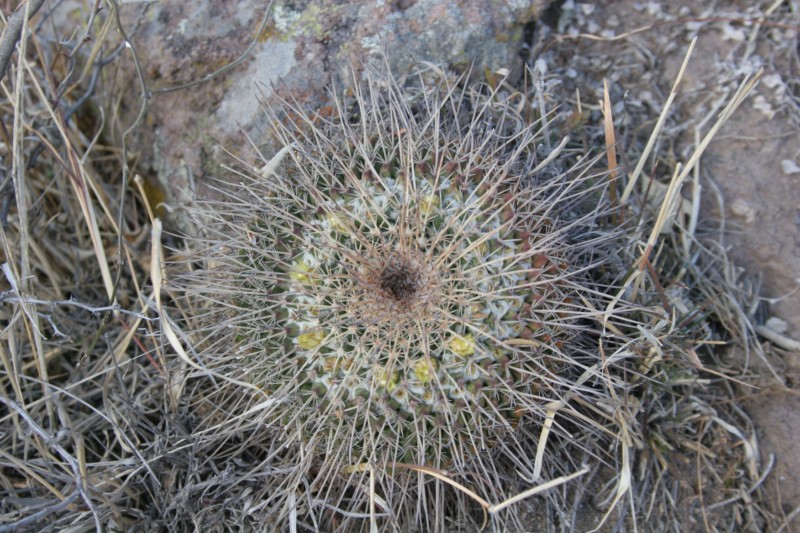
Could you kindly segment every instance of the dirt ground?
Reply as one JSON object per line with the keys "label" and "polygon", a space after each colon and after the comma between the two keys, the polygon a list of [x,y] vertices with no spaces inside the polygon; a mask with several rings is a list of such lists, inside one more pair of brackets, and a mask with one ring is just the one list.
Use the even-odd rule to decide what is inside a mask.
{"label": "dirt ground", "polygon": [[[764,301],[769,304],[766,318],[776,317],[786,323],[780,328],[791,339],[800,339],[800,174],[796,166],[800,163],[800,94],[797,29],[800,6],[797,2],[713,2],[707,7],[694,2],[611,1],[574,5],[567,32],[592,34],[566,39],[555,45],[566,69],[574,69],[576,86],[595,86],[595,93],[580,95],[590,102],[598,99],[600,79],[609,78],[619,100],[624,100],[633,120],[645,113],[652,117],[668,94],[692,37],[698,39],[676,101],[675,119],[671,124],[672,144],[662,147],[662,157],[668,153],[683,161],[690,149],[707,130],[722,98],[729,96],[742,75],[764,68],[761,84],[711,144],[701,164],[699,176],[705,199],[704,218],[720,227],[719,236],[732,260],[750,275],[760,276]],[[758,389],[741,389],[741,400],[756,425],[762,461],[766,466],[774,456],[774,466],[766,482],[775,503],[788,516],[800,507],[800,448],[795,444],[800,436],[799,353],[774,346],[768,362],[778,374],[774,376],[764,360],[748,361],[755,373],[761,376]],[[566,17],[562,4],[561,21]]]}

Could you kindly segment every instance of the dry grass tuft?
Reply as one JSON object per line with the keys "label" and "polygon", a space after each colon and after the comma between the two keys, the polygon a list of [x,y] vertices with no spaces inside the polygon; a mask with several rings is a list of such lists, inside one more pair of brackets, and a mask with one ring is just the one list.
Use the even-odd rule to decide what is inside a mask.
{"label": "dry grass tuft", "polygon": [[104,144],[118,132],[119,118],[107,110],[116,108],[118,84],[124,74],[118,63],[125,46],[108,38],[112,18],[92,15],[74,34],[74,40],[55,43],[42,36],[40,18],[30,21],[38,26],[21,43],[1,85],[0,140],[3,161],[1,218],[0,353],[0,480],[2,495],[0,530],[91,528],[104,530],[142,519],[142,488],[131,481],[150,474],[148,451],[142,444],[138,397],[160,371],[144,354],[152,351],[153,319],[146,314],[148,304],[142,291],[143,271],[138,264],[148,232],[140,213],[142,204],[129,190],[121,190],[118,147]]}

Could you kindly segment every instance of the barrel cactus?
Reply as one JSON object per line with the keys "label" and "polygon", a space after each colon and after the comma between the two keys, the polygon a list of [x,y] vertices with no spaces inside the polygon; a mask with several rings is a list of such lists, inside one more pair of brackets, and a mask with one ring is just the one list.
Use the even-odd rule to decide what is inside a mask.
{"label": "barrel cactus", "polygon": [[495,500],[516,490],[506,482],[514,470],[533,483],[574,471],[588,456],[613,462],[618,416],[610,413],[623,387],[612,352],[630,339],[602,340],[600,310],[607,306],[609,289],[622,273],[616,255],[625,235],[613,221],[607,190],[615,185],[587,159],[569,166],[548,160],[546,117],[533,117],[522,96],[494,87],[442,82],[403,86],[387,75],[380,82],[358,83],[323,113],[306,113],[286,102],[268,112],[283,148],[265,164],[234,170],[238,184],[221,186],[213,200],[191,208],[190,214],[205,227],[193,243],[192,265],[202,258],[205,266],[176,281],[193,302],[202,301],[206,309],[195,328],[200,362],[219,377],[219,402],[258,406],[258,429],[279,443],[269,460],[291,465],[269,496],[277,517],[304,515],[348,529],[375,522],[375,501],[387,524],[398,529],[446,530],[472,518],[452,509],[435,517],[423,509],[442,508],[442,482],[420,474],[420,467],[466,480],[485,498]]}

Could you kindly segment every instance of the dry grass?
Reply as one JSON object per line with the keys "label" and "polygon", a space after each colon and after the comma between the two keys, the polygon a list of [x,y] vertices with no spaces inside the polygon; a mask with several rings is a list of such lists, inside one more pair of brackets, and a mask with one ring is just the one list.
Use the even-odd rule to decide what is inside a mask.
{"label": "dry grass", "polygon": [[[37,32],[20,42],[19,54],[2,83],[3,181],[2,278],[2,338],[0,342],[2,421],[3,530],[38,528],[43,524],[59,529],[82,524],[104,530],[114,523],[121,524],[141,502],[140,490],[126,484],[149,467],[129,411],[136,408],[135,397],[159,371],[143,354],[152,350],[153,320],[145,315],[148,305],[142,292],[143,272],[137,261],[148,251],[141,246],[147,236],[137,199],[120,185],[119,147],[103,144],[120,128],[114,112],[120,97],[116,90],[125,74],[118,66],[122,45],[107,38],[113,18],[92,18],[59,53],[56,43],[40,40]],[[96,37],[91,44],[83,35]]]}
{"label": "dry grass", "polygon": [[[752,425],[736,403],[734,384],[749,379],[720,349],[734,345],[763,357],[753,333],[751,306],[757,289],[740,276],[715,244],[696,234],[699,198],[686,205],[677,194],[707,142],[663,186],[625,175],[611,156],[603,173],[620,175],[618,217],[633,224],[630,247],[619,250],[624,276],[597,302],[582,302],[596,329],[623,339],[615,353],[598,352],[599,361],[574,378],[577,390],[590,378],[610,384],[607,405],[597,407],[577,394],[564,394],[538,409],[541,417],[519,432],[527,437],[515,451],[527,453],[517,464],[493,449],[480,458],[481,475],[420,464],[333,461],[337,468],[308,476],[315,463],[309,460],[299,470],[278,432],[264,430],[265,415],[274,413],[275,400],[254,382],[208,364],[196,325],[206,311],[195,301],[178,298],[162,288],[165,265],[161,226],[144,198],[147,189],[128,185],[132,164],[123,141],[144,125],[120,122],[120,101],[138,102],[138,96],[121,89],[137,67],[112,32],[120,23],[113,10],[84,22],[70,46],[71,61],[55,55],[56,43],[22,39],[18,58],[2,81],[0,110],[3,165],[3,205],[0,352],[0,530],[231,530],[245,523],[255,527],[279,520],[275,527],[362,529],[428,524],[440,529],[477,529],[490,516],[496,526],[542,524],[542,530],[580,530],[582,524],[617,531],[636,524],[641,530],[774,530],[779,524],[764,505],[762,483],[771,465],[761,465]],[[579,423],[596,418],[590,436],[615,445],[602,455],[583,442],[584,455],[572,458],[564,452],[576,450],[553,425],[566,415]],[[545,98],[526,87],[508,87],[493,78],[490,83],[497,96],[541,111]],[[560,160],[565,167],[585,155],[579,147],[552,139],[554,148],[539,161],[538,171]],[[610,155],[617,145],[609,111],[605,122],[586,129]],[[708,135],[733,111],[755,81],[747,81]],[[647,145],[633,175],[641,176],[654,143]],[[399,479],[392,506],[384,499],[394,479]],[[636,307],[636,317],[619,321],[618,312]],[[419,493],[428,493],[430,509],[418,509]],[[547,127],[557,132],[565,116],[547,121]],[[274,487],[280,487],[280,509],[274,509]],[[538,515],[520,499],[533,497]],[[520,462],[535,476],[520,476]]]}

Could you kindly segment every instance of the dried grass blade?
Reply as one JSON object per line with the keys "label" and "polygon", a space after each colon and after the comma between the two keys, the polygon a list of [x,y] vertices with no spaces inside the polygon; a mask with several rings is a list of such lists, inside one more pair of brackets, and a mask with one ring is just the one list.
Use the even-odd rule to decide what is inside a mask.
{"label": "dried grass blade", "polygon": [[685,166],[678,165],[671,180],[656,222],[649,237],[646,253],[654,247],[658,236],[662,231],[664,223],[668,220],[680,197],[680,189],[685,179],[697,163],[711,141],[755,86],[763,73],[763,68],[754,75],[744,79],[729,102],[721,112],[719,117],[693,153]]}
{"label": "dried grass blade", "polygon": [[626,425],[623,420],[622,425],[622,470],[618,479],[616,493],[608,511],[604,515],[600,522],[595,529],[591,530],[590,533],[594,533],[600,530],[621,499],[630,489],[632,480],[630,450],[632,446]]}
{"label": "dried grass blade", "polygon": [[562,139],[558,146],[557,146],[549,153],[547,157],[538,164],[530,173],[535,174],[544,168],[548,165],[559,156],[571,139],[568,135],[562,138]]}
{"label": "dried grass blade", "polygon": [[568,475],[559,477],[527,490],[489,508],[487,512],[494,514],[524,499],[568,482],[589,472],[589,468],[585,466],[580,470]]}
{"label": "dried grass blade", "polygon": [[[635,283],[637,288],[642,279],[646,260],[654,248],[667,220],[669,220],[680,198],[680,189],[685,179],[697,163],[705,150],[719,130],[727,121],[755,86],[763,73],[763,68],[753,76],[749,76],[742,81],[736,92],[721,113],[719,117],[685,165],[677,164],[655,222],[641,257],[634,264],[634,270],[608,305],[606,311],[610,313],[627,290]],[[627,197],[623,195],[623,203]]]}
{"label": "dried grass blade", "polygon": [[[430,467],[406,463],[392,462],[384,463],[384,467],[393,469],[396,468],[402,468],[418,472],[429,475],[444,482],[462,492],[474,500],[486,510],[493,506],[470,489],[450,478],[446,472]],[[344,469],[344,473],[363,472],[368,470],[372,467],[367,463],[363,463],[350,466]]]}
{"label": "dried grass blade", "polygon": [[537,446],[537,450],[534,462],[533,480],[538,480],[541,474],[548,437],[554,421],[554,418],[559,408],[563,406],[564,402],[556,402],[556,404],[548,408]]}
{"label": "dried grass blade", "polygon": [[[609,182],[613,183],[617,175],[617,171],[618,165],[616,155],[616,142],[613,121],[613,114],[608,87],[608,82],[606,78],[603,80],[604,86],[603,113],[604,123],[605,142],[607,159],[608,175]],[[613,208],[617,206],[617,188],[612,185],[609,189],[611,204]]]}
{"label": "dried grass blade", "polygon": [[[7,277],[10,273],[16,277],[17,283],[15,290],[21,301],[27,296],[32,294],[29,281],[33,279],[30,258],[30,247],[29,218],[31,199],[27,186],[26,167],[23,147],[26,111],[24,106],[27,99],[22,96],[27,86],[25,72],[30,70],[26,56],[26,44],[29,39],[23,38],[19,43],[17,71],[12,102],[13,112],[13,125],[12,168],[11,172],[19,217],[19,260],[15,265],[14,256],[6,238],[3,239],[7,263],[2,266]],[[35,363],[47,406],[48,418],[55,420],[55,410],[52,399],[48,393],[46,385],[49,381],[47,364],[42,334],[40,330],[38,314],[25,304],[21,304],[24,311],[26,333],[30,343],[33,347]],[[26,3],[26,13],[23,22],[21,35],[27,35],[30,3]]]}
{"label": "dried grass blade", "polygon": [[625,204],[628,200],[650,154],[661,131],[668,116],[668,113],[673,101],[677,94],[677,89],[679,84],[682,79],[695,46],[698,37],[694,37],[692,41],[676,78],[669,96],[663,108],[651,135],[630,178],[621,198],[621,203]]}
{"label": "dried grass blade", "polygon": [[85,168],[80,162],[74,148],[70,143],[70,138],[63,122],[60,114],[55,112],[37,79],[31,67],[26,63],[25,67],[32,81],[31,85],[35,88],[41,99],[45,104],[67,148],[69,159],[69,181],[75,193],[88,228],[94,251],[101,271],[101,275],[109,302],[114,303],[114,284],[104,247],[101,238],[93,203],[89,194],[89,188],[95,188],[89,181]]}

